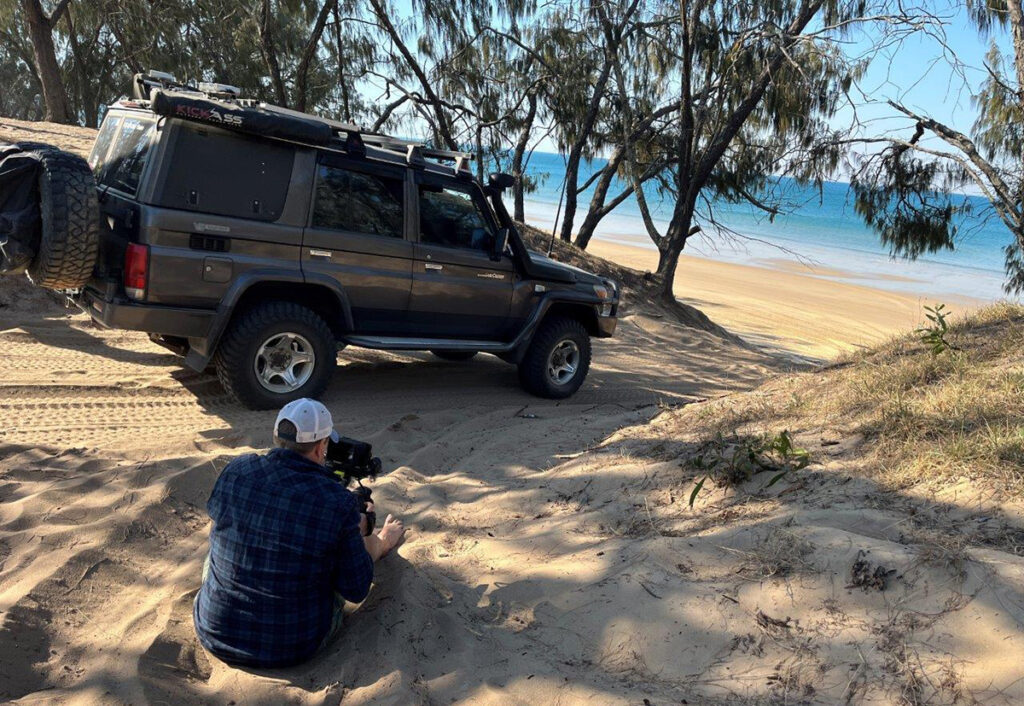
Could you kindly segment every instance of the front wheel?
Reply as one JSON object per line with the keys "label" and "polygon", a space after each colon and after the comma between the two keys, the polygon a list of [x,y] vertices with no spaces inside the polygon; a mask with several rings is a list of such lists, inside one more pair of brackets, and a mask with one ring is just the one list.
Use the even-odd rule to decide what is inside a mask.
{"label": "front wheel", "polygon": [[591,347],[589,334],[583,324],[576,319],[557,317],[543,322],[534,336],[526,353],[519,365],[519,377],[524,390],[541,397],[558,399],[570,397],[580,388],[589,370],[591,359]]}
{"label": "front wheel", "polygon": [[328,386],[336,366],[337,350],[334,336],[326,322],[312,310],[294,303],[274,301],[261,304],[243,313],[231,325],[221,342],[216,355],[215,363],[218,376],[225,389],[243,404],[252,409],[278,408],[290,401],[304,397],[317,397]]}

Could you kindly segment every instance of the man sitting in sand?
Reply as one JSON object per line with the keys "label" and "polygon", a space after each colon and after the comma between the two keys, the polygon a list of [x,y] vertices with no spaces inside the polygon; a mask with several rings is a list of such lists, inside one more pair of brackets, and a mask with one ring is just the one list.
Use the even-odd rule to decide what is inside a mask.
{"label": "man sitting in sand", "polygon": [[403,541],[404,524],[390,515],[376,535],[369,533],[366,515],[360,514],[358,499],[330,476],[324,464],[330,439],[338,439],[330,412],[318,401],[303,399],[287,404],[278,415],[274,432],[275,448],[264,456],[246,455],[231,462],[219,476],[206,508],[214,524],[210,533],[210,549],[193,612],[195,625],[201,643],[208,651],[229,664],[263,668],[293,665],[308,659],[340,632],[344,601],[360,602],[367,596],[373,577],[373,564]]}

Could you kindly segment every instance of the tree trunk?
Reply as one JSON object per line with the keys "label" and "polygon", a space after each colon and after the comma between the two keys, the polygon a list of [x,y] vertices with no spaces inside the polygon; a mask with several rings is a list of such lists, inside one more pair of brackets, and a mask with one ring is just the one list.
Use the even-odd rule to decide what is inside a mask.
{"label": "tree trunk", "polygon": [[512,161],[512,171],[515,181],[513,188],[514,210],[514,221],[525,222],[525,209],[524,205],[525,195],[524,173],[526,168],[524,164],[526,151],[532,132],[533,123],[536,116],[538,100],[536,93],[531,92],[529,96],[529,109],[521,131],[513,152]]}
{"label": "tree trunk", "polygon": [[270,0],[263,0],[259,21],[259,31],[261,52],[268,69],[275,93],[275,99],[281,107],[288,107],[287,94],[281,72],[273,39],[271,9]]}
{"label": "tree trunk", "polygon": [[514,220],[521,223],[525,221],[525,186],[523,180],[524,175],[521,157],[518,163],[513,162],[513,175],[515,178],[515,182],[513,186]]}
{"label": "tree trunk", "polygon": [[338,74],[338,80],[341,91],[343,115],[343,120],[347,122],[352,122],[351,106],[348,85],[346,81],[344,48],[341,31],[341,21],[337,2],[335,1],[332,8],[334,23],[335,36],[337,48]]}
{"label": "tree trunk", "polygon": [[94,86],[95,77],[89,74],[84,63],[84,55],[79,44],[70,6],[66,11],[68,36],[75,62],[76,72],[76,78],[82,111],[86,127],[98,128],[98,103],[95,97]]}
{"label": "tree trunk", "polygon": [[[679,257],[685,245],[685,238],[667,239],[664,248],[659,248],[659,263],[656,275],[660,286],[661,300],[666,303],[675,303],[674,286],[674,281]],[[674,231],[670,226],[669,233]]]}
{"label": "tree trunk", "polygon": [[42,88],[46,111],[44,116],[45,120],[61,123],[72,123],[72,118],[67,97],[55,51],[50,20],[43,10],[40,0],[20,0],[27,21],[30,37],[33,47],[36,65]]}
{"label": "tree trunk", "polygon": [[484,183],[484,157],[482,143],[482,134],[483,130],[482,126],[478,124],[475,133],[475,150],[477,178],[480,183]]}
{"label": "tree trunk", "polygon": [[311,64],[317,52],[332,7],[336,5],[336,0],[326,0],[321,8],[304,49],[298,66],[296,70],[295,85],[295,104],[298,111],[306,112],[308,99],[308,76]]}
{"label": "tree trunk", "polygon": [[577,185],[582,154],[596,123],[600,108],[604,100],[604,92],[611,73],[612,61],[611,57],[606,57],[602,71],[594,87],[589,107],[582,124],[579,133],[570,150],[566,166],[566,176],[564,184],[565,194],[565,208],[559,236],[564,242],[571,242],[575,215],[578,203]]}
{"label": "tree trunk", "polygon": [[689,200],[678,203],[665,236],[659,245],[659,263],[656,275],[660,285],[662,301],[666,303],[675,303],[675,298],[673,287],[679,257],[689,237],[700,231],[700,227],[692,224],[695,213],[695,200]]}

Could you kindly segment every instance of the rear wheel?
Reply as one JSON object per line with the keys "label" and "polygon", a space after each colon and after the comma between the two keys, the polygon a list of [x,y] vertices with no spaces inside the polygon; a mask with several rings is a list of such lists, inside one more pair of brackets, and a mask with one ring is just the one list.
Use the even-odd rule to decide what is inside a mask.
{"label": "rear wheel", "polygon": [[337,350],[334,335],[325,321],[311,309],[289,302],[267,302],[244,312],[233,322],[220,343],[215,360],[217,374],[226,390],[250,409],[277,408],[297,398],[319,396],[328,386],[336,366]]}
{"label": "rear wheel", "polygon": [[478,351],[466,350],[431,350],[431,353],[437,357],[449,361],[468,361],[477,355]]}
{"label": "rear wheel", "polygon": [[534,336],[526,353],[519,365],[519,378],[524,389],[537,396],[557,399],[569,397],[576,392],[585,380],[591,361],[591,349],[589,333],[580,321],[571,318],[557,317],[543,322]]}

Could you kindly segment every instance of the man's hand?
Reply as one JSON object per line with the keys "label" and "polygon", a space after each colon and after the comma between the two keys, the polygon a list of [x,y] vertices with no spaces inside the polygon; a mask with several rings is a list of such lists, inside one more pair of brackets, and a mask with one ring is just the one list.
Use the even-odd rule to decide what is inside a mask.
{"label": "man's hand", "polygon": [[389,514],[385,520],[383,525],[377,534],[381,541],[383,551],[382,556],[387,554],[404,540],[405,530],[403,522]]}
{"label": "man's hand", "polygon": [[[363,537],[366,548],[374,562],[379,560],[402,542],[405,535],[405,529],[403,523],[389,514],[380,530],[376,533]],[[365,529],[365,515],[360,521],[361,530]]]}

